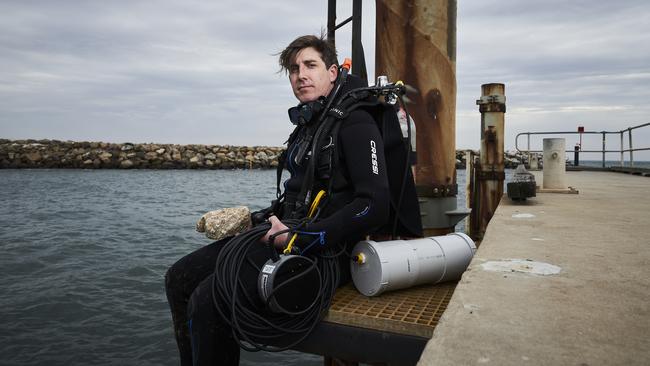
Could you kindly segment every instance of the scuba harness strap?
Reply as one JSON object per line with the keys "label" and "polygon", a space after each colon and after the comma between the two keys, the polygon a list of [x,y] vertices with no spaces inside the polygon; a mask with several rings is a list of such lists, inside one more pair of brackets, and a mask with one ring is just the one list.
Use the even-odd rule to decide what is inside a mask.
{"label": "scuba harness strap", "polygon": [[[338,162],[339,154],[338,132],[342,121],[354,110],[363,107],[374,107],[381,103],[377,98],[373,98],[368,91],[362,90],[358,93],[352,93],[358,89],[354,89],[350,92],[347,92],[338,102],[336,106],[325,110],[322,115],[320,123],[314,135],[311,147],[311,155],[301,190],[296,201],[303,205],[307,205],[310,201],[316,179],[317,167],[321,162],[319,158],[321,152],[324,147],[332,147],[334,156],[330,156],[329,167],[330,172],[326,175],[331,179],[329,179],[327,192],[328,196],[332,191],[334,165]],[[327,145],[323,146],[326,139],[330,142]]]}
{"label": "scuba harness strap", "polygon": [[276,199],[280,199],[282,192],[280,188],[282,173],[284,166],[286,162],[287,154],[287,150],[283,150],[279,156],[278,159],[278,165],[276,171]]}

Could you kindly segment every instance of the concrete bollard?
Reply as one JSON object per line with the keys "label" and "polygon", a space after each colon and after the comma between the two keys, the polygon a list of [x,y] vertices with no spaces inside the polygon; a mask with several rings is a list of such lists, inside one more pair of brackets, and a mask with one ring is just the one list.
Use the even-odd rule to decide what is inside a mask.
{"label": "concrete bollard", "polygon": [[567,189],[566,176],[566,171],[565,150],[566,142],[564,138],[548,138],[543,140],[543,189]]}

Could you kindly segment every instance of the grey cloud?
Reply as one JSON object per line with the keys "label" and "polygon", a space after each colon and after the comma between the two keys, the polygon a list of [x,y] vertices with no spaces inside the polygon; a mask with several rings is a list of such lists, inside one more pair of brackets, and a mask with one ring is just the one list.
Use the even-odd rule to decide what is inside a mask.
{"label": "grey cloud", "polygon": [[[276,54],[298,34],[317,33],[326,25],[326,2],[313,0],[301,2],[239,1],[71,1],[4,1],[0,24],[0,136],[12,138],[43,138],[190,143],[229,143],[279,145],[291,128],[286,119],[286,108],[296,103],[285,76],[278,73]],[[480,116],[475,104],[482,83],[505,82],[508,101],[506,148],[513,148],[515,134],[525,130],[562,129],[582,121],[595,128],[620,129],[648,118],[646,87],[650,77],[650,49],[644,46],[650,35],[650,6],[644,1],[566,1],[526,2],[512,0],[502,1],[458,2],[457,105],[457,147],[477,147]],[[374,5],[367,1],[364,5],[364,42],[369,73],[374,71]],[[337,36],[340,59],[350,56],[348,28]],[[352,7],[339,1],[339,22],[349,16]]]}
{"label": "grey cloud", "polygon": [[[650,15],[650,6],[645,1],[569,1],[524,2],[511,0],[496,2],[459,2],[458,19],[458,61],[457,66],[458,88],[458,146],[477,146],[478,132],[472,130],[480,117],[474,101],[480,94],[480,83],[501,82],[506,84],[508,111],[506,115],[506,148],[513,148],[516,133],[526,131],[555,130],[574,130],[579,123],[592,130],[619,130],[637,124],[646,122],[649,110],[645,102],[650,94],[645,89],[650,77],[650,49],[644,46],[650,35],[650,25],[646,22]],[[639,139],[650,137],[647,132],[640,132]]]}

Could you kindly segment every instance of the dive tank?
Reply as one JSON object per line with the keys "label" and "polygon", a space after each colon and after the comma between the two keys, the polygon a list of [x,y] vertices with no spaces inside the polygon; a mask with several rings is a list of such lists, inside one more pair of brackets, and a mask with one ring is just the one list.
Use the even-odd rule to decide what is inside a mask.
{"label": "dive tank", "polygon": [[[416,164],[416,126],[412,117],[408,114],[408,124],[407,121],[407,114],[404,108],[401,106],[397,113],[401,131],[405,142],[410,142],[411,154],[411,164],[414,165]],[[410,141],[408,140],[409,136],[410,131]]]}
{"label": "dive tank", "polygon": [[358,291],[366,296],[376,296],[386,291],[390,291],[427,283],[430,284],[459,279],[469,264],[476,250],[476,246],[472,239],[463,233],[452,233],[447,235],[410,240],[398,240],[379,242],[368,240],[357,243],[352,252],[351,273],[354,284]]}

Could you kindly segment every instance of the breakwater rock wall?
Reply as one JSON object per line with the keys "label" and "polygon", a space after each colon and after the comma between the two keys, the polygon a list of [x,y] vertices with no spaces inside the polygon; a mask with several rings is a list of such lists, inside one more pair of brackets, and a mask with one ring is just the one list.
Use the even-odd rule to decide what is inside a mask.
{"label": "breakwater rock wall", "polygon": [[253,147],[205,145],[146,144],[91,142],[80,142],[49,140],[0,140],[0,168],[55,168],[128,169],[132,168],[143,169],[247,169],[273,168],[277,166],[278,156],[283,149],[279,147]]}
{"label": "breakwater rock wall", "polygon": [[[81,142],[50,140],[14,140],[0,139],[0,168],[76,168],[101,169],[264,169],[277,167],[279,157],[283,147],[211,145],[144,144],[93,142]],[[508,152],[505,157],[506,168],[515,168],[519,162],[525,160],[525,156]],[[465,169],[465,152],[459,150],[456,154],[456,168]]]}

